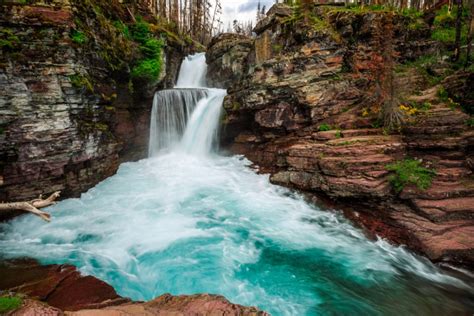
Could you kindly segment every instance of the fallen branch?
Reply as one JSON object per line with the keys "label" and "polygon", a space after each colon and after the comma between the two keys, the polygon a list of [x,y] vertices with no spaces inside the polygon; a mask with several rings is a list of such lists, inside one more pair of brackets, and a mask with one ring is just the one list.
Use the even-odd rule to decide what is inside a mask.
{"label": "fallen branch", "polygon": [[45,221],[50,222],[51,215],[49,213],[39,210],[39,208],[43,208],[52,205],[56,204],[56,200],[60,195],[60,190],[51,194],[47,199],[42,199],[42,195],[37,199],[27,202],[18,202],[4,203],[0,203],[0,211],[9,211],[16,210],[28,212],[32,213],[40,217]]}

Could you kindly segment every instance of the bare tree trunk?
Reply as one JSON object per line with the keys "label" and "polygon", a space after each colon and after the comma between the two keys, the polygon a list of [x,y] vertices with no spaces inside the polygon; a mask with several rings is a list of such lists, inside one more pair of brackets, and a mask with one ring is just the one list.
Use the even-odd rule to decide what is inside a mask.
{"label": "bare tree trunk", "polygon": [[456,23],[455,28],[456,26],[455,45],[453,59],[454,61],[458,61],[460,56],[461,39],[462,19],[462,15],[463,7],[462,0],[457,0],[457,12]]}
{"label": "bare tree trunk", "polygon": [[0,211],[8,211],[17,210],[22,211],[29,212],[40,217],[44,220],[50,222],[50,214],[46,212],[40,211],[39,208],[43,208],[55,204],[55,200],[61,195],[59,191],[50,195],[48,198],[44,199],[43,200],[41,196],[37,199],[27,202],[18,202],[4,203],[0,203]]}
{"label": "bare tree trunk", "polygon": [[466,63],[465,65],[466,67],[470,65],[472,61],[471,60],[472,44],[474,28],[474,0],[470,0],[470,4],[469,2],[470,7],[468,23],[468,27],[467,44]]}

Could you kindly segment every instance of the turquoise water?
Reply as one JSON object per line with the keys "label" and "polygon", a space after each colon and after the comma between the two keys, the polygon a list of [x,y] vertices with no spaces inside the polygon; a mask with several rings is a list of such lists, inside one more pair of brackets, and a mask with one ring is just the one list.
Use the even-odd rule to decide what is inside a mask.
{"label": "turquoise water", "polygon": [[248,166],[249,162],[240,157],[193,156],[179,151],[136,162],[121,165],[118,174],[104,181],[77,199],[68,199],[48,209],[54,215],[51,223],[44,223],[34,216],[25,216],[0,225],[0,246],[4,257],[11,258],[25,256],[37,258],[43,263],[70,263],[78,266],[83,273],[91,274],[108,282],[122,295],[138,300],[148,300],[167,292],[174,294],[218,293],[237,303],[257,306],[276,315],[457,315],[473,310],[473,291],[469,284],[446,274],[425,260],[381,240],[370,241],[337,212],[324,211],[308,204],[299,196],[286,189],[269,184],[268,176],[255,174]]}
{"label": "turquoise water", "polygon": [[275,315],[470,315],[474,309],[473,281],[458,279],[444,273],[426,260],[382,240],[370,241],[337,212],[320,209],[305,202],[303,198],[286,189],[269,184],[268,176],[257,174],[248,167],[250,162],[241,157],[224,157],[213,154],[225,90],[206,89],[206,93],[188,90],[204,85],[206,67],[205,54],[197,54],[184,59],[177,85],[182,89],[157,93],[153,106],[150,134],[150,153],[157,156],[137,162],[122,164],[117,174],[107,179],[77,199],[67,199],[48,209],[53,215],[51,224],[45,223],[34,216],[24,216],[7,223],[0,223],[0,247],[3,258],[33,257],[45,264],[68,263],[76,265],[83,273],[93,275],[111,284],[119,294],[138,300],[148,300],[168,292],[174,294],[214,293],[223,295],[235,303],[257,306]]}

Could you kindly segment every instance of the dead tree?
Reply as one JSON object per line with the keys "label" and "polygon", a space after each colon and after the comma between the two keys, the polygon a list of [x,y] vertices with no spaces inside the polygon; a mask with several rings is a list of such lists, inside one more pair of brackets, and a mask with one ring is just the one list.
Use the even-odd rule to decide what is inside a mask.
{"label": "dead tree", "polygon": [[60,191],[57,191],[49,196],[49,197],[43,200],[41,195],[38,199],[36,199],[26,202],[20,202],[0,203],[0,212],[7,211],[20,211],[29,212],[40,217],[44,220],[48,222],[50,221],[51,215],[48,213],[38,209],[56,204],[56,200],[60,195]]}

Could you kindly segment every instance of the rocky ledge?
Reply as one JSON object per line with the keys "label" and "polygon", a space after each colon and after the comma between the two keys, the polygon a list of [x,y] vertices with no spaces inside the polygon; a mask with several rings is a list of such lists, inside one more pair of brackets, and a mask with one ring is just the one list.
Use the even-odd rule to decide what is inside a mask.
{"label": "rocky ledge", "polygon": [[216,315],[268,316],[268,314],[253,307],[247,307],[231,303],[222,296],[205,294],[173,296],[168,293],[148,302],[133,302],[129,299],[119,296],[111,286],[106,283],[91,276],[83,276],[71,265],[50,265],[42,266],[31,260],[22,261],[9,261],[0,263],[0,291],[20,294],[26,296],[21,307],[7,315],[23,316],[30,315],[75,315],[79,316],[120,315],[142,315],[146,316],[161,315]]}
{"label": "rocky ledge", "polygon": [[[256,27],[257,36],[250,48],[247,39],[220,35],[209,48],[210,63],[226,68],[209,74],[212,82],[230,82],[226,99],[222,143],[234,153],[243,154],[260,167],[261,172],[271,173],[271,182],[332,199],[347,211],[347,215],[373,233],[426,255],[435,262],[446,262],[474,269],[474,194],[473,161],[474,129],[468,124],[470,116],[462,112],[457,102],[471,105],[473,101],[464,95],[455,101],[445,96],[440,98],[440,92],[459,96],[466,85],[473,82],[473,74],[460,71],[454,74],[444,62],[436,61],[428,70],[440,78],[439,83],[432,84],[428,75],[409,64],[438,50],[438,44],[431,40],[429,26],[420,18],[381,12],[354,12],[349,9],[322,6],[314,9],[314,26],[296,18],[286,5],[275,5]],[[408,158],[417,159],[425,167],[437,172],[426,190],[408,184],[399,192],[395,190],[390,180],[393,174],[386,166]],[[391,72],[397,96],[407,121],[402,129],[391,132],[381,127],[380,114],[383,101],[380,96]],[[249,65],[229,76],[235,66],[227,62],[238,47],[238,60],[245,60]],[[387,73],[387,63],[396,66]],[[417,28],[409,27],[415,21],[419,23]]]}

